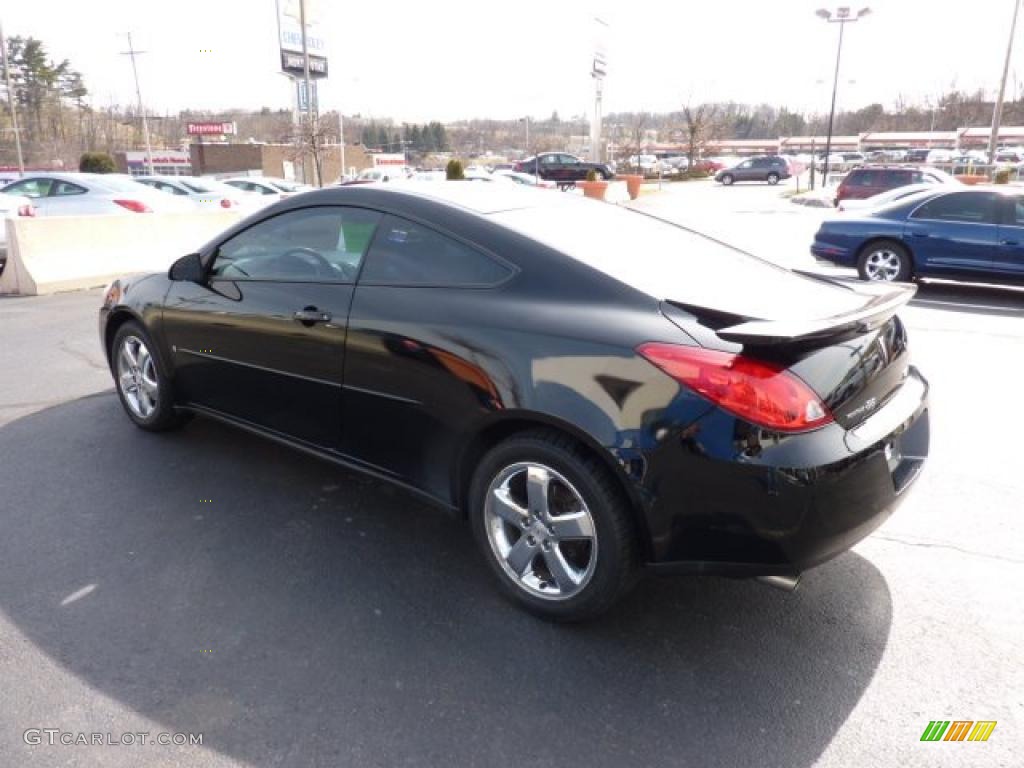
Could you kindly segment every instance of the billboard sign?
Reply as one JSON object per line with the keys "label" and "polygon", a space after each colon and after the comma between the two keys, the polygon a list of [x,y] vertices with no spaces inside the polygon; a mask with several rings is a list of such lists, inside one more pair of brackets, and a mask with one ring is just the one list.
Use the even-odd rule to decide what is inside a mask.
{"label": "billboard sign", "polygon": [[372,155],[373,167],[388,166],[403,166],[407,164],[406,155],[399,153],[379,153]]}
{"label": "billboard sign", "polygon": [[232,122],[191,122],[186,125],[187,134],[191,136],[200,136],[211,135],[215,136],[226,135],[235,135],[237,131],[236,123]]}
{"label": "billboard sign", "polygon": [[[282,56],[282,70],[289,74],[302,73],[303,38],[302,33],[300,0],[277,0],[279,35],[279,44]],[[310,56],[310,66],[311,76],[326,77],[327,71],[327,47],[322,31],[319,0],[305,0],[306,48]],[[288,53],[298,55],[298,66],[296,71],[293,58],[285,58]],[[314,69],[314,59],[318,60],[318,69]]]}
{"label": "billboard sign", "polygon": [[[296,80],[297,98],[298,108],[300,112],[306,112],[309,108],[306,89],[306,84],[304,80]],[[318,100],[317,83],[314,81],[310,81],[310,89],[312,93],[312,111],[317,114],[319,105]]]}
{"label": "billboard sign", "polygon": [[[302,54],[281,50],[281,67],[282,71],[288,74],[300,77],[304,76],[304,63]],[[309,54],[309,69],[311,78],[327,78],[328,72],[327,59],[322,56],[318,56]]]}

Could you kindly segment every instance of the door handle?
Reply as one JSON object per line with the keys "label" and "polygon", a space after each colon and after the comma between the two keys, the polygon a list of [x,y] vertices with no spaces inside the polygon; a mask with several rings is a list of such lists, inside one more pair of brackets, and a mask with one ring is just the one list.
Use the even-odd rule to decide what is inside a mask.
{"label": "door handle", "polygon": [[929,233],[925,232],[918,232],[914,231],[916,232],[911,232],[912,237],[925,238],[930,237]]}
{"label": "door handle", "polygon": [[325,323],[331,321],[332,315],[328,312],[321,311],[314,307],[307,307],[293,313],[293,319],[306,325],[312,325],[321,322]]}
{"label": "door handle", "polygon": [[999,242],[1002,245],[1011,246],[1015,246],[1019,245],[1019,242],[1015,240],[1003,240]]}

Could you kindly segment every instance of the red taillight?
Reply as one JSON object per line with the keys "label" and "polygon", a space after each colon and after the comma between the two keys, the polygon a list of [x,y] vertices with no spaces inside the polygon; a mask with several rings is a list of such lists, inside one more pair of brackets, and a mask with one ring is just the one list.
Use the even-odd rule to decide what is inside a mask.
{"label": "red taillight", "polygon": [[34,217],[36,214],[36,208],[32,205],[23,205],[18,207],[18,216],[25,217]]}
{"label": "red taillight", "polygon": [[230,208],[238,204],[234,201],[227,198],[222,198],[219,205],[223,208]]}
{"label": "red taillight", "polygon": [[811,430],[833,421],[832,415],[817,395],[805,382],[780,366],[725,352],[659,343],[646,343],[637,348],[637,352],[677,381],[707,398],[726,411],[763,427],[778,431],[795,432]]}
{"label": "red taillight", "polygon": [[126,199],[115,199],[114,202],[122,207],[134,212],[139,213],[152,212],[150,208],[144,203],[138,200]]}

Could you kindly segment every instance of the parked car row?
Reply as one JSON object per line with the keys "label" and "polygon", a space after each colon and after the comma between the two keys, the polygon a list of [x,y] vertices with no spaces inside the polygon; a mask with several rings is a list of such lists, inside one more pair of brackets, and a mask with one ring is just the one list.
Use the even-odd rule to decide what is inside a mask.
{"label": "parked car row", "polygon": [[310,187],[279,179],[249,176],[219,180],[207,177],[154,175],[133,177],[126,174],[63,173],[44,171],[27,173],[24,177],[11,179],[0,190],[1,196],[18,196],[30,199],[34,213],[43,216],[66,215],[91,215],[233,209],[249,212]]}

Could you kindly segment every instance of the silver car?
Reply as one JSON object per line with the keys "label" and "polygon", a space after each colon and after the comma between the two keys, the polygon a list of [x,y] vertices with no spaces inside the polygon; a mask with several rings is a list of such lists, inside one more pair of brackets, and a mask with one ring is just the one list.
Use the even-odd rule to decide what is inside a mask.
{"label": "silver car", "polygon": [[208,210],[232,209],[247,211],[261,207],[266,202],[259,200],[257,196],[242,191],[215,179],[190,176],[172,176],[154,175],[134,177],[134,182],[192,203],[193,209]]}
{"label": "silver car", "polygon": [[129,177],[111,174],[30,172],[24,177],[0,189],[3,194],[24,196],[31,200],[38,216],[83,215],[104,215],[192,210],[192,208],[133,182]]}

